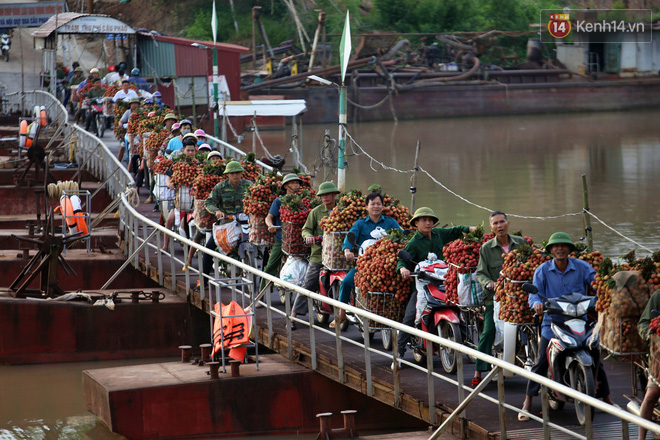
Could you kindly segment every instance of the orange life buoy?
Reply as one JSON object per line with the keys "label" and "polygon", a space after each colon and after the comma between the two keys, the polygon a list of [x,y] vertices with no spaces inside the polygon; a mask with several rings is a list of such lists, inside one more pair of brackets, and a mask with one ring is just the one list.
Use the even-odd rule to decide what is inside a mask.
{"label": "orange life buoy", "polygon": [[45,107],[46,106],[41,106],[40,113],[40,123],[41,127],[46,127],[47,125],[47,113]]}
{"label": "orange life buoy", "polygon": [[34,122],[29,125],[27,138],[25,144],[26,147],[31,147],[36,136],[37,131],[39,126],[36,122]]}
{"label": "orange life buoy", "polygon": [[19,128],[19,146],[21,147],[25,147],[26,145],[27,133],[28,129],[28,125],[26,120],[22,120],[20,123]]}
{"label": "orange life buoy", "polygon": [[72,233],[78,232],[77,223],[77,219],[74,213],[72,202],[68,196],[63,195],[60,199],[60,206],[55,208],[55,211],[61,212],[64,217],[68,227]]}

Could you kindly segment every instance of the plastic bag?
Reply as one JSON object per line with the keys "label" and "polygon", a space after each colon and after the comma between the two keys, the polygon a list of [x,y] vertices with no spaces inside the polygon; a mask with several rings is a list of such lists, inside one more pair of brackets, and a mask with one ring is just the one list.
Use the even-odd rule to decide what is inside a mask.
{"label": "plastic bag", "polygon": [[235,248],[241,235],[241,230],[236,220],[228,223],[220,225],[213,225],[213,236],[220,253],[227,255]]}
{"label": "plastic bag", "polygon": [[495,336],[494,345],[499,345],[503,342],[504,334],[504,321],[499,318],[500,305],[500,301],[494,301],[494,306],[493,317],[495,328]]}
{"label": "plastic bag", "polygon": [[477,306],[483,304],[484,293],[482,287],[476,277],[476,273],[467,273],[463,274],[459,273],[458,278],[459,282],[457,287],[459,304],[465,306]]}
{"label": "plastic bag", "polygon": [[430,283],[426,280],[420,280],[418,276],[415,280],[415,283],[417,291],[416,305],[415,316],[415,323],[416,325],[420,323],[422,314],[426,307],[428,303],[424,286]]}
{"label": "plastic bag", "polygon": [[301,287],[304,285],[305,278],[308,262],[305,258],[299,257],[288,257],[280,272],[280,278],[283,280]]}
{"label": "plastic bag", "polygon": [[363,242],[360,246],[359,252],[359,256],[363,255],[367,248],[372,245],[376,243],[379,239],[384,237],[387,235],[387,231],[381,227],[377,227],[369,234],[373,239],[368,239]]}

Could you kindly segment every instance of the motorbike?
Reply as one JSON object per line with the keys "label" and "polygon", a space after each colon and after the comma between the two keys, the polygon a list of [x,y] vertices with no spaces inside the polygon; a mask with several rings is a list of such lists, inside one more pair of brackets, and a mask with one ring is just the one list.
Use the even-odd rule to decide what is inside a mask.
{"label": "motorbike", "polygon": [[[418,296],[423,293],[427,299],[427,304],[422,314],[420,325],[421,330],[433,334],[437,334],[441,337],[460,344],[462,340],[460,313],[460,308],[448,304],[444,283],[445,270],[436,264],[415,271],[410,275],[427,282],[422,292],[417,292]],[[434,347],[433,352],[438,352],[444,371],[449,374],[455,373],[457,369],[457,360],[455,351],[444,346]],[[418,338],[412,337],[411,341],[413,356],[416,362],[422,365],[426,365],[427,343],[426,338],[419,342]],[[398,253],[398,258],[414,263],[409,253],[403,250]]]}
{"label": "motorbike", "polygon": [[[337,300],[339,299],[339,291],[341,283],[348,273],[349,269],[336,270],[332,270],[323,266],[319,274],[319,294],[326,297]],[[328,322],[330,317],[334,312],[332,306],[326,303],[318,301],[313,301],[317,322],[322,324]],[[341,326],[341,330],[344,331],[348,328],[349,322],[347,319]],[[349,242],[355,242],[355,238],[353,235],[349,240]]]}
{"label": "motorbike", "polygon": [[[86,99],[83,103],[83,108],[86,108],[86,124],[85,129],[88,131],[92,130],[99,138],[103,137],[106,127],[105,117],[103,111],[103,98],[94,98],[92,99]],[[88,104],[85,104],[86,100]]]}
{"label": "motorbike", "polygon": [[6,62],[10,61],[9,60],[9,53],[11,45],[11,38],[9,34],[7,34],[3,33],[0,37],[0,48],[2,52],[2,56],[4,57]]}
{"label": "motorbike", "polygon": [[[584,295],[580,293],[569,293],[556,298],[544,298],[545,313],[549,315],[559,315],[567,319],[563,322],[552,322],[551,327],[554,336],[548,343],[548,376],[556,382],[570,387],[581,393],[594,397],[596,393],[598,370],[600,365],[599,336],[594,330],[596,322],[587,320],[587,314],[595,311],[596,297]],[[551,410],[561,410],[569,399],[557,391],[553,391],[548,393]],[[574,404],[578,422],[583,426],[586,421],[585,404],[576,400]],[[538,290],[533,284],[523,284],[523,289],[526,293],[537,294]],[[591,415],[592,421],[594,414],[593,409]]]}

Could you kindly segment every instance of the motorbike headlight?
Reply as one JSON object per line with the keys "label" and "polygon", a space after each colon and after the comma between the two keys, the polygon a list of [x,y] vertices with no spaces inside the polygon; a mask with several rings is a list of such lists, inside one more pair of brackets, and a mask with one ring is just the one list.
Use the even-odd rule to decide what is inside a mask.
{"label": "motorbike headlight", "polygon": [[577,316],[581,316],[587,314],[588,309],[591,302],[591,300],[584,300],[586,301],[581,301],[577,306]]}
{"label": "motorbike headlight", "polygon": [[552,328],[554,334],[563,342],[569,346],[575,346],[578,344],[577,343],[574,338],[570,336],[563,332],[561,328],[560,328],[554,323],[551,324],[551,330]]}
{"label": "motorbike headlight", "polygon": [[575,306],[571,303],[564,301],[557,301],[557,305],[561,308],[564,314],[573,315],[574,315],[575,311]]}

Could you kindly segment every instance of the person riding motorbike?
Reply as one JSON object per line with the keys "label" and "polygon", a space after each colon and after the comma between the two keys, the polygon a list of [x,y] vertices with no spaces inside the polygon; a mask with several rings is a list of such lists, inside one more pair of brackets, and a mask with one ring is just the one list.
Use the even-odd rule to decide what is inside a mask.
{"label": "person riding motorbike", "polygon": [[[421,207],[415,212],[410,224],[417,228],[417,232],[406,244],[404,250],[410,254],[410,260],[406,261],[399,258],[397,262],[397,270],[405,281],[411,278],[411,270],[413,265],[410,261],[419,262],[426,260],[430,253],[435,254],[438,259],[443,259],[443,249],[444,245],[461,237],[463,233],[467,233],[477,229],[473,226],[457,226],[449,228],[433,227],[440,221],[431,208]],[[422,284],[419,280],[408,301],[402,323],[411,326],[417,321],[417,299],[419,295],[424,295]],[[398,358],[403,358],[406,351],[406,347],[411,335],[407,333],[399,331],[398,336]]]}
{"label": "person riding motorbike", "polygon": [[[306,244],[312,245],[310,257],[304,281],[304,288],[314,292],[319,292],[319,275],[322,268],[322,249],[321,245],[315,244],[314,238],[323,234],[320,224],[322,219],[328,216],[336,204],[339,191],[333,182],[324,182],[320,184],[317,194],[320,197],[322,204],[316,207],[310,212],[302,229],[302,236],[305,240]],[[305,315],[307,312],[306,296],[298,294],[294,302],[291,317],[295,318],[298,315]],[[294,331],[296,327],[295,321],[291,320],[291,327]]]}
{"label": "person riding motorbike", "polygon": [[[385,230],[397,229],[402,230],[397,221],[390,217],[382,215],[384,198],[380,192],[372,192],[366,198],[368,217],[357,220],[349,230],[349,234],[352,232],[356,239],[356,243],[359,247],[367,240],[372,239],[371,233],[377,228],[381,228]],[[354,277],[357,269],[353,267],[342,281],[340,288],[339,301],[348,304],[355,285]],[[353,244],[349,242],[347,237],[342,246],[342,250],[347,261],[352,261],[356,258],[352,250]],[[342,308],[337,318],[330,323],[330,328],[340,325],[346,320],[346,313]]]}
{"label": "person riding motorbike", "polygon": [[[554,298],[571,293],[577,293],[586,294],[587,290],[593,292],[591,284],[595,276],[595,270],[585,261],[569,257],[570,253],[574,251],[575,247],[569,235],[563,232],[557,232],[551,235],[545,249],[554,259],[545,262],[534,272],[533,283],[538,290],[537,294],[529,294],[529,305],[537,315],[541,315],[544,309],[543,298]],[[564,318],[559,315],[546,315],[543,318],[541,329],[541,338],[538,348],[538,358],[531,371],[542,376],[547,376],[548,364],[547,350],[549,342],[554,336],[551,327],[551,322],[563,322]],[[596,397],[602,398],[607,404],[614,404],[611,399],[606,374],[601,361],[598,370],[598,385]],[[530,412],[533,397],[537,394],[540,388],[540,384],[530,380],[527,385],[526,396],[522,407],[524,411]],[[522,413],[518,413],[518,421],[528,421],[529,417]]]}

